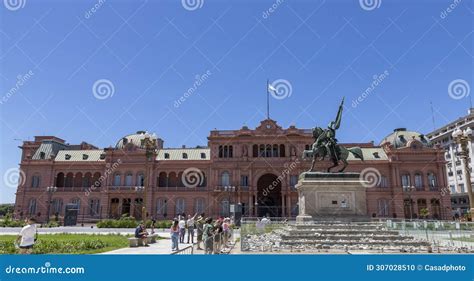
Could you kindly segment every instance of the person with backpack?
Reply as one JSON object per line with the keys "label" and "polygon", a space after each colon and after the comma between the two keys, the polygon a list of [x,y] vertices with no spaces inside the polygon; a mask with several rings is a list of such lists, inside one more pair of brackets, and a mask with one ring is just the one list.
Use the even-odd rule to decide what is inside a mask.
{"label": "person with backpack", "polygon": [[212,218],[207,218],[203,227],[203,236],[204,248],[205,254],[212,254],[213,250],[213,242],[214,228],[212,224]]}

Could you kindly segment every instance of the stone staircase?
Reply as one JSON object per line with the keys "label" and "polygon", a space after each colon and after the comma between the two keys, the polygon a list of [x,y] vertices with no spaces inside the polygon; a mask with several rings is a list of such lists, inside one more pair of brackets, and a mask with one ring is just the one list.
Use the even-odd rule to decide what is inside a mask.
{"label": "stone staircase", "polygon": [[432,247],[429,242],[421,240],[416,240],[410,236],[403,236],[397,231],[387,230],[384,224],[380,223],[338,222],[317,222],[309,224],[289,226],[281,231],[281,246],[305,246],[306,248],[327,249],[335,248],[338,249],[377,250],[388,249],[402,251],[407,248]]}
{"label": "stone staircase", "polygon": [[432,247],[431,243],[425,240],[415,239],[414,237],[401,235],[398,231],[389,230],[384,223],[329,221],[316,221],[312,223],[287,225],[268,233],[254,234],[245,236],[242,245],[242,251],[265,252],[300,252],[315,253],[320,252],[343,253],[355,253],[359,252],[374,253],[427,253],[432,251]]}

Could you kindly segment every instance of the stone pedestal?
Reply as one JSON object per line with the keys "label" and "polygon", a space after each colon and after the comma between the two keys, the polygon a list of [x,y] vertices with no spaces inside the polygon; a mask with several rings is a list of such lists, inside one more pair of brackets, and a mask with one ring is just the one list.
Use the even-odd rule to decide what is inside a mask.
{"label": "stone pedestal", "polygon": [[307,172],[301,174],[298,184],[296,186],[299,196],[299,214],[297,217],[297,223],[304,223],[313,222],[314,220],[327,218],[336,219],[348,220],[360,218],[367,218],[366,188],[363,184],[364,180],[360,178],[360,173],[333,173]]}

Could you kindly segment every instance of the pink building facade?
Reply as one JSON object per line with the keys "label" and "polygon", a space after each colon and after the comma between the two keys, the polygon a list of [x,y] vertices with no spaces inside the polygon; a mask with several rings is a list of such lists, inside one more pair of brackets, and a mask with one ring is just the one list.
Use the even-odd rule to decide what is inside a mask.
{"label": "pink building facade", "polygon": [[[207,146],[192,148],[163,148],[163,140],[142,131],[121,138],[114,147],[101,149],[84,142],[78,145],[71,145],[54,136],[37,136],[34,141],[24,141],[21,147],[22,151],[20,167],[22,176],[16,194],[15,217],[35,216],[39,221],[46,221],[47,216],[64,216],[66,206],[71,203],[79,208],[78,221],[90,222],[127,215],[141,219],[141,210],[144,203],[149,217],[160,219],[170,219],[181,213],[191,214],[203,212],[210,216],[230,216],[235,209],[241,209],[244,217],[270,216],[275,217],[294,217],[298,215],[297,192],[295,188],[299,174],[309,169],[311,161],[302,158],[303,151],[309,148],[313,142],[311,129],[283,128],[273,120],[265,119],[254,130],[245,126],[236,130],[215,130],[210,132]],[[350,157],[347,171],[358,172],[372,183],[366,188],[368,216],[378,218],[402,218],[415,219],[428,211],[428,218],[451,219],[451,204],[446,182],[445,162],[442,149],[432,147],[422,134],[398,128],[378,145],[371,143],[357,143],[343,144],[348,147],[358,146],[362,148],[365,162]],[[148,157],[145,148],[146,138],[156,141]],[[324,170],[329,166],[329,162],[317,163],[317,170]]]}

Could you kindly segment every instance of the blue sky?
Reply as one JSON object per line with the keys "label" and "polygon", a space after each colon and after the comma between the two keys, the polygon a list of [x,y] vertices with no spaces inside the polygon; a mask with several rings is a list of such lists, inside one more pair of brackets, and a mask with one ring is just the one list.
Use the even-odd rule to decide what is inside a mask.
{"label": "blue sky", "polygon": [[[277,98],[271,97],[271,117],[284,127],[294,124],[302,128],[324,126],[334,117],[341,98],[346,97],[346,107],[338,139],[343,142],[378,142],[395,128],[405,127],[426,133],[433,129],[430,101],[434,108],[436,125],[442,125],[466,113],[469,106],[468,92],[457,92],[454,99],[447,88],[454,80],[461,79],[464,87],[473,85],[473,6],[471,1],[403,1],[387,0],[361,1],[233,1],[229,0],[147,1],[42,1],[20,0],[21,6],[8,5],[6,0],[1,7],[0,106],[1,135],[0,154],[0,176],[18,165],[20,157],[19,140],[31,139],[36,135],[55,135],[73,143],[84,141],[103,147],[111,146],[124,135],[140,130],[156,132],[165,142],[166,147],[206,145],[210,129],[236,129],[245,124],[254,128],[266,116],[266,81],[280,80],[291,87],[291,92],[280,92]],[[2,180],[0,202],[13,202],[15,189],[4,185]],[[101,88],[94,93],[93,85],[107,79],[109,89]],[[176,102],[181,96],[183,101],[176,107]],[[360,97],[359,104],[352,103]],[[190,87],[194,90],[185,95]]]}

